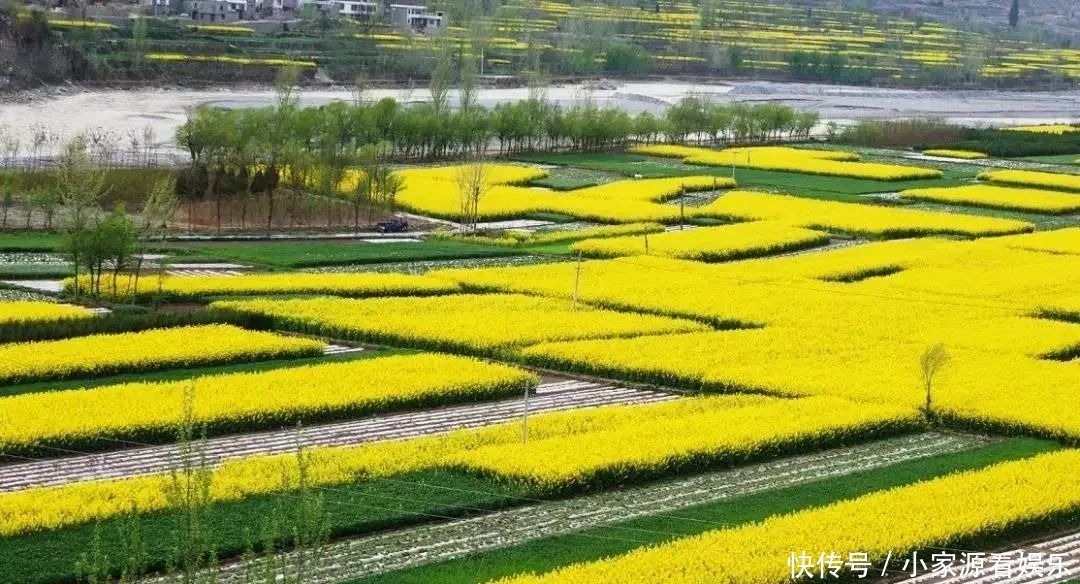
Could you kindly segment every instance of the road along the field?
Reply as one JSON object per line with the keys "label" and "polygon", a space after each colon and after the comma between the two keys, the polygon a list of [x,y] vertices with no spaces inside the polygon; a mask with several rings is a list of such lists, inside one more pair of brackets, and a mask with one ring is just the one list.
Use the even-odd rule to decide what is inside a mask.
{"label": "road along the field", "polygon": [[[507,547],[533,540],[614,524],[638,517],[668,513],[693,506],[888,466],[902,462],[970,449],[986,443],[981,437],[930,432],[747,466],[623,490],[558,501],[535,502],[525,506],[472,518],[410,528],[362,538],[345,540],[330,544],[315,565],[310,566],[313,584],[330,584],[461,557],[477,552]],[[255,567],[233,562],[220,569],[220,584],[241,584],[249,567],[257,568],[261,560],[255,560]]]}
{"label": "road along the field", "polygon": [[[523,399],[512,399],[412,412],[391,414],[344,422],[268,432],[221,437],[207,440],[204,454],[209,465],[216,465],[225,460],[255,455],[294,452],[299,444],[308,447],[341,446],[383,440],[400,439],[447,432],[457,429],[474,428],[522,418],[525,411]],[[169,471],[180,464],[178,447],[171,445],[129,448],[135,444],[118,441],[117,447],[127,449],[104,453],[73,456],[0,466],[0,493],[35,487],[60,485],[80,481],[110,479]],[[578,380],[561,380],[541,384],[528,401],[528,414],[533,414],[607,405],[650,403],[676,399],[674,395],[660,392],[619,387]]]}
{"label": "road along the field", "polygon": [[[1074,531],[1047,541],[1033,543],[1017,549],[982,552],[985,565],[977,569],[973,566],[966,567],[961,562],[962,553],[955,552],[958,558],[950,573],[930,572],[896,582],[896,584],[1054,584],[1080,579],[1080,531]],[[1050,555],[1060,555],[1060,567],[1048,567]],[[1002,559],[1000,568],[993,558],[999,554]],[[1034,557],[1039,557],[1038,562],[1029,562]]]}

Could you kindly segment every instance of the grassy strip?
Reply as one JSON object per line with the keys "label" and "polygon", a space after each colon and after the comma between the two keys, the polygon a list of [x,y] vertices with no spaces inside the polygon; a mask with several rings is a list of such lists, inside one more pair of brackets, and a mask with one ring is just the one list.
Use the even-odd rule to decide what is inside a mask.
{"label": "grassy strip", "polygon": [[484,582],[525,572],[546,572],[572,563],[592,561],[627,552],[643,545],[657,544],[726,526],[730,527],[762,520],[773,515],[789,513],[957,472],[981,468],[1000,462],[1024,458],[1059,448],[1058,444],[1032,439],[1009,439],[973,450],[900,463],[888,467],[693,507],[660,516],[638,518],[614,525],[534,541],[503,549],[479,553],[466,557],[352,581],[347,584],[470,584]]}
{"label": "grassy strip", "polygon": [[62,240],[61,235],[35,232],[10,232],[8,233],[0,233],[0,252],[43,252],[54,251],[60,247]]}
{"label": "grassy strip", "polygon": [[181,326],[212,324],[232,324],[244,328],[256,330],[270,330],[265,319],[245,317],[241,315],[214,311],[164,312],[137,311],[133,312],[120,312],[125,307],[118,307],[116,312],[89,318],[68,318],[57,320],[19,322],[0,324],[0,343],[58,340],[97,334],[111,334]]}
{"label": "grassy strip", "polygon": [[1080,160],[1080,153],[1075,154],[1050,155],[1038,156],[1032,156],[1019,158],[1018,160],[1041,163],[1048,164],[1052,164],[1072,166],[1075,165],[1077,160]]}
{"label": "grassy strip", "polygon": [[888,266],[872,267],[819,278],[824,281],[842,283],[854,283],[873,278],[883,277],[895,274],[904,271],[904,267],[897,265]]}
{"label": "grassy strip", "polygon": [[[812,197],[849,202],[866,202],[854,195],[881,192],[888,192],[916,188],[954,186],[961,184],[965,176],[961,173],[945,173],[945,178],[888,182],[840,177],[818,176],[787,172],[736,168],[734,176],[740,188],[763,187],[782,190],[793,195],[807,194]],[[593,170],[621,173],[626,176],[640,175],[645,178],[655,178],[696,175],[732,176],[732,168],[689,165],[674,159],[664,159],[639,155],[615,153],[540,154],[524,158],[528,162],[565,165]]]}
{"label": "grassy strip", "polygon": [[184,380],[207,375],[267,371],[283,368],[376,357],[419,353],[420,351],[404,349],[385,349],[323,356],[248,362],[189,368],[182,368],[140,373],[130,373],[85,379],[73,379],[27,383],[18,385],[0,386],[0,397],[30,393],[90,388],[125,383]]}
{"label": "grassy strip", "polygon": [[[495,257],[521,255],[526,252],[517,249],[442,240],[426,240],[419,243],[368,243],[355,241],[235,242],[209,242],[194,244],[173,244],[164,249],[173,252],[182,252],[216,260],[231,261],[260,265],[276,268],[295,268],[357,263],[380,263],[431,260],[445,260],[484,257]],[[173,261],[185,261],[181,258]]]}
{"label": "grassy strip", "polygon": [[1050,309],[1043,309],[1035,312],[1034,316],[1038,318],[1043,318],[1051,320],[1056,320],[1064,322],[1070,322],[1080,324],[1080,311],[1070,311]]}
{"label": "grassy strip", "polygon": [[572,167],[562,166],[551,169],[548,176],[531,182],[530,185],[544,187],[558,191],[569,191],[598,185],[622,178],[619,174]]}
{"label": "grassy strip", "polygon": [[[336,537],[364,533],[448,517],[466,516],[479,510],[493,510],[513,505],[525,493],[500,483],[450,471],[427,471],[401,476],[402,482],[368,482],[322,491],[326,507],[330,517],[332,534]],[[89,524],[17,537],[0,539],[0,584],[48,584],[75,582],[74,563],[81,553],[88,552],[95,526]],[[292,498],[268,495],[230,503],[215,504],[207,515],[213,539],[222,557],[237,556],[243,551],[248,536],[258,542],[260,528],[268,518],[274,515],[279,505],[294,503]],[[139,526],[150,564],[159,567],[163,565],[173,544],[171,535],[176,519],[165,512],[142,517]],[[121,549],[121,527],[123,518],[101,522],[102,549],[113,558],[118,558]],[[425,484],[434,484],[448,488],[432,489]]]}

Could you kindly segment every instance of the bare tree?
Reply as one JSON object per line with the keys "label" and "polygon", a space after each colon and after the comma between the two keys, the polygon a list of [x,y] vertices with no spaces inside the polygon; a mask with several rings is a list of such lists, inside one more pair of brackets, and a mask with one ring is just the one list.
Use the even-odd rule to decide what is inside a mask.
{"label": "bare tree", "polygon": [[17,136],[9,135],[4,135],[0,141],[4,151],[4,169],[9,170],[18,164],[18,159],[21,146],[20,140]]}
{"label": "bare tree", "polygon": [[490,186],[486,180],[487,168],[481,163],[472,163],[461,166],[457,171],[456,179],[459,195],[459,204],[462,229],[466,231],[475,231],[477,226],[479,214],[478,210],[480,201],[487,192]]}
{"label": "bare tree", "polygon": [[452,80],[452,65],[451,61],[452,55],[450,49],[440,38],[435,67],[432,71],[429,86],[429,90],[431,97],[431,103],[436,116],[445,114],[448,107],[448,95]]}
{"label": "bare tree", "polygon": [[368,91],[370,87],[370,81],[365,70],[361,69],[355,76],[353,86],[353,94],[354,104],[359,107],[365,105],[368,95]]}
{"label": "bare tree", "polygon": [[475,53],[479,51],[479,46],[474,46],[473,51],[462,56],[459,65],[459,107],[462,112],[470,112],[476,104],[477,94],[477,73],[476,69],[478,61],[478,58]]}
{"label": "bare tree", "polygon": [[[145,241],[159,238],[163,243],[167,235],[169,222],[175,215],[180,207],[180,200],[173,179],[163,178],[156,182],[147,197],[142,209],[143,224],[140,226],[133,280],[130,280],[132,288],[129,293],[133,304],[138,296],[138,288],[141,275],[145,253]],[[158,262],[159,289],[163,284],[162,277],[165,266]]]}
{"label": "bare tree", "polygon": [[932,394],[934,381],[940,371],[949,360],[948,352],[943,344],[939,343],[928,348],[923,354],[920,359],[920,368],[921,378],[925,392],[925,398],[924,413],[928,420],[933,420],[933,409]]}
{"label": "bare tree", "polygon": [[152,126],[148,125],[143,127],[142,136],[142,142],[144,151],[143,164],[148,167],[156,165],[157,159],[156,149],[157,147],[155,131]]}
{"label": "bare tree", "polygon": [[9,212],[15,202],[15,192],[17,188],[17,175],[13,174],[4,177],[3,181],[0,185],[0,206],[2,206],[2,220],[0,220],[0,229],[7,228]]}
{"label": "bare tree", "polygon": [[182,415],[177,427],[180,465],[173,469],[164,494],[175,515],[175,523],[173,528],[175,556],[170,560],[168,567],[169,581],[179,584],[200,584],[206,582],[216,573],[217,559],[209,523],[212,499],[211,492],[213,473],[205,455],[205,429],[199,426],[195,413],[196,386],[194,380],[185,386]]}

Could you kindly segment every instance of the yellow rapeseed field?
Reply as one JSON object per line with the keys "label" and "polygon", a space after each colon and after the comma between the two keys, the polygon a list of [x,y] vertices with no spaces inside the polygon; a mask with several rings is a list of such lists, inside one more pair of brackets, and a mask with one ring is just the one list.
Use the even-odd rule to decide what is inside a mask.
{"label": "yellow rapeseed field", "polygon": [[613,558],[569,566],[544,575],[522,575],[498,580],[499,584],[635,584],[646,582],[653,584],[741,583],[778,584],[792,582],[791,556],[807,553],[815,562],[819,554],[837,553],[843,565],[851,553],[865,553],[876,567],[891,554],[893,572],[904,569],[899,564],[915,550],[951,545],[966,538],[999,536],[1025,523],[1063,515],[1080,509],[1080,481],[1075,481],[1075,469],[1080,463],[1080,451],[1067,450],[882,491],[818,508],[773,517],[744,527],[714,530],[654,547],[643,547]]}
{"label": "yellow rapeseed field", "polygon": [[1044,125],[1034,125],[1006,127],[1005,130],[1052,134],[1059,135],[1067,133],[1080,132],[1080,126],[1064,124],[1048,124]]}
{"label": "yellow rapeseed field", "polygon": [[994,183],[1060,190],[1067,191],[1080,191],[1080,175],[1018,170],[998,170],[981,173],[977,178]]}
{"label": "yellow rapeseed field", "polygon": [[118,27],[110,23],[97,21],[66,19],[48,19],[48,26],[60,28],[77,28],[107,30],[114,30]]}
{"label": "yellow rapeseed field", "polygon": [[519,395],[524,387],[537,385],[536,377],[522,370],[470,358],[433,354],[382,357],[279,369],[269,371],[205,376],[190,381],[138,382],[92,388],[20,395],[0,399],[0,449],[10,453],[29,449],[38,444],[60,445],[75,448],[99,438],[145,439],[172,436],[184,412],[185,395],[191,396],[193,421],[213,431],[241,431],[273,426],[286,426],[302,420],[323,419],[414,407]]}
{"label": "yellow rapeseed field", "polygon": [[[367,341],[484,354],[498,353],[518,346],[545,341],[612,337],[706,330],[704,325],[683,319],[611,311],[582,306],[576,308],[566,300],[506,294],[458,294],[423,298],[387,298],[365,299],[322,298],[281,300],[258,299],[214,302],[211,306],[218,309],[271,316],[281,326],[336,337],[352,338]],[[568,280],[565,284],[570,288],[574,281]]]}
{"label": "yellow rapeseed field", "polygon": [[740,220],[771,220],[805,228],[888,237],[942,234],[954,234],[972,236],[998,235],[1031,231],[1034,227],[1026,222],[989,217],[893,208],[861,204],[826,201],[763,193],[735,191],[725,194],[713,202],[697,210],[697,215]]}
{"label": "yellow rapeseed field", "polygon": [[929,156],[958,159],[963,160],[971,160],[984,159],[989,158],[987,154],[980,152],[967,150],[945,149],[931,149],[922,151],[922,154]]}
{"label": "yellow rapeseed field", "polygon": [[321,353],[324,344],[312,340],[282,336],[273,333],[249,331],[229,325],[205,325],[151,330],[129,333],[92,335],[61,340],[8,344],[0,345],[0,383],[15,383],[38,379],[55,379],[106,374],[126,370],[158,369],[235,361],[313,355]]}
{"label": "yellow rapeseed field", "polygon": [[[358,297],[404,295],[425,295],[451,293],[459,290],[455,286],[419,275],[388,273],[293,273],[255,274],[236,276],[167,276],[160,282],[160,293],[167,299],[201,299],[209,296],[244,295],[306,294],[329,294]],[[159,279],[142,277],[138,281],[138,297],[143,298],[153,297],[159,293]],[[121,276],[118,281],[119,298],[129,298],[134,284],[134,278]],[[70,290],[73,286],[73,278],[65,280],[65,287]],[[103,290],[102,294],[111,298],[112,292],[111,287]]]}
{"label": "yellow rapeseed field", "polygon": [[87,309],[78,306],[39,301],[0,301],[0,324],[35,322],[92,317],[94,313]]}
{"label": "yellow rapeseed field", "polygon": [[255,30],[249,27],[237,26],[207,25],[190,25],[187,29],[197,32],[232,35],[250,35],[254,34]]}
{"label": "yellow rapeseed field", "polygon": [[178,53],[146,53],[143,57],[151,61],[168,62],[183,62],[216,63],[236,65],[256,65],[261,66],[284,67],[316,68],[318,64],[313,61],[306,61],[276,58],[259,58],[237,57],[222,55],[193,55]]}
{"label": "yellow rapeseed field", "polygon": [[942,173],[936,169],[887,164],[858,162],[858,156],[848,152],[824,151],[784,147],[761,147],[733,148],[722,150],[666,145],[646,146],[631,147],[630,152],[650,155],[680,157],[688,164],[734,167],[791,172],[807,174],[890,181],[932,178],[940,177]]}
{"label": "yellow rapeseed field", "polygon": [[721,150],[716,150],[708,148],[666,144],[630,146],[628,152],[653,156],[685,159],[695,157],[722,154],[740,166],[746,158],[750,157],[750,164],[754,164],[755,157],[765,160],[784,158],[793,159],[841,161],[859,161],[859,156],[855,153],[837,150],[822,150],[806,149],[778,146],[745,147],[729,148]]}
{"label": "yellow rapeseed field", "polygon": [[824,233],[767,221],[759,221],[725,226],[696,228],[684,231],[673,231],[659,234],[584,240],[571,246],[572,251],[580,252],[587,257],[613,257],[643,255],[653,255],[705,261],[722,261],[770,254],[820,245],[829,242],[829,236]]}
{"label": "yellow rapeseed field", "polygon": [[[480,220],[493,220],[515,218],[530,214],[546,212],[563,214],[583,220],[605,223],[673,222],[680,218],[679,207],[660,203],[684,192],[731,188],[735,184],[729,177],[697,176],[617,181],[567,192],[558,192],[521,186],[524,182],[547,175],[547,171],[528,167],[485,164],[485,188],[477,206]],[[405,208],[426,215],[454,219],[461,217],[461,199],[456,178],[460,166],[430,168],[399,171],[405,186],[396,201]]]}
{"label": "yellow rapeseed field", "polygon": [[[309,476],[312,486],[326,486],[426,469],[452,468],[498,476],[546,493],[598,486],[666,472],[676,472],[753,459],[763,453],[805,448],[807,444],[833,444],[855,439],[910,430],[920,426],[915,415],[901,408],[852,403],[827,397],[795,401],[755,396],[725,396],[689,399],[644,406],[617,406],[541,415],[530,418],[528,443],[521,443],[521,424],[512,423],[430,437],[310,450]],[[144,514],[168,507],[164,492],[171,479],[161,475],[107,481],[87,482],[0,494],[0,536],[22,534],[112,517],[137,509]],[[294,455],[274,455],[228,461],[213,471],[210,496],[216,501],[231,501],[280,490],[284,474],[296,474]]]}
{"label": "yellow rapeseed field", "polygon": [[1080,255],[1080,227],[1067,228],[998,238],[996,242],[1013,248],[1049,252],[1047,253]]}
{"label": "yellow rapeseed field", "polygon": [[1006,187],[980,184],[954,187],[914,189],[902,191],[900,196],[907,199],[929,201],[1014,210],[1056,214],[1072,213],[1080,210],[1080,194],[1072,194],[1038,189]]}
{"label": "yellow rapeseed field", "polygon": [[[855,400],[916,407],[926,399],[917,368],[920,357],[931,346],[942,342],[952,357],[937,382],[939,412],[968,424],[1018,429],[1080,442],[1080,403],[1071,398],[1070,388],[1080,386],[1080,372],[1073,357],[1080,346],[1080,326],[1034,317],[1046,313],[1080,318],[1080,255],[1076,255],[1077,229],[968,241],[930,239],[883,242],[787,257],[755,259],[729,264],[710,264],[647,256],[624,260],[585,261],[580,268],[579,298],[587,303],[697,319],[726,325],[739,324],[763,328],[635,338],[546,343],[522,349],[523,358],[540,365],[689,387],[753,390],[788,395],[833,395]],[[477,289],[568,297],[574,292],[564,284],[578,275],[573,263],[470,270],[448,270],[431,273]]]}

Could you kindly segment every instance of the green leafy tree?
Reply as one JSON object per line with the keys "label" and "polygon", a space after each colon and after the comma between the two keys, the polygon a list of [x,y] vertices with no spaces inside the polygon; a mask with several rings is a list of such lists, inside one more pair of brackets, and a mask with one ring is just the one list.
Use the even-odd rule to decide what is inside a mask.
{"label": "green leafy tree", "polygon": [[91,161],[83,138],[77,137],[65,145],[62,153],[55,166],[56,188],[67,211],[67,221],[61,246],[62,251],[70,258],[75,271],[74,276],[73,294],[77,300],[81,292],[80,269],[86,263],[83,257],[86,253],[86,247],[93,243],[93,238],[89,232],[91,221],[100,210],[99,204],[106,191],[104,171],[96,167]]}
{"label": "green leafy tree", "polygon": [[[375,184],[373,179],[376,169],[380,164],[378,152],[374,146],[366,145],[360,151],[358,156],[356,174],[357,178],[349,200],[353,211],[354,227],[355,232],[360,232],[360,218],[362,210],[374,208],[375,197]],[[370,211],[367,223],[371,223]]]}
{"label": "green leafy tree", "polygon": [[40,210],[43,218],[43,227],[47,230],[53,229],[53,220],[58,208],[62,202],[61,194],[52,186],[41,186],[34,189],[30,193],[27,217],[28,229],[30,215],[29,210],[35,208]]}
{"label": "green leafy tree", "polygon": [[629,43],[615,43],[606,48],[604,68],[606,71],[633,75],[642,75],[649,72],[652,61],[651,57],[640,45]]}

